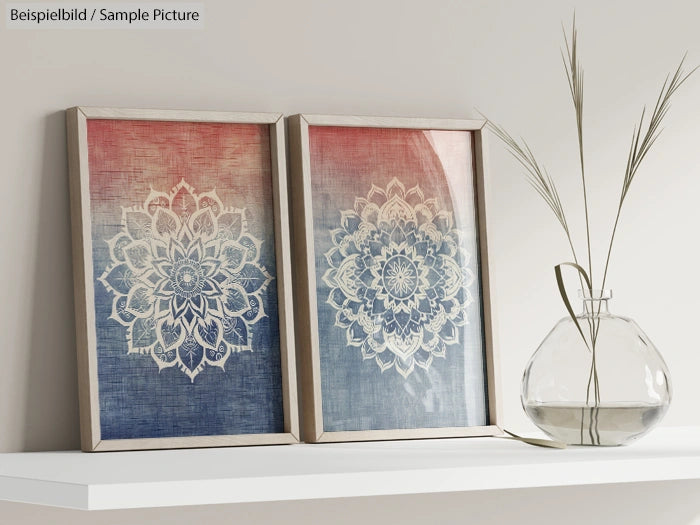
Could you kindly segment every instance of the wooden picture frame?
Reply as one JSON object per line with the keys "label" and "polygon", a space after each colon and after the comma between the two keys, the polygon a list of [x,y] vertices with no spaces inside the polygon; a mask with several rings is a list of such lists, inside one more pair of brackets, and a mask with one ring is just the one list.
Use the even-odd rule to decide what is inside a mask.
{"label": "wooden picture frame", "polygon": [[[490,285],[485,201],[488,190],[486,155],[485,121],[375,117],[313,115],[302,114],[290,117],[288,124],[290,154],[295,272],[295,304],[296,334],[301,373],[303,440],[310,442],[321,442],[501,435],[501,416],[496,335],[492,313],[494,308]],[[472,174],[473,210],[476,230],[473,234],[479,277],[476,285],[480,290],[481,327],[485,413],[480,424],[371,428],[384,425],[380,418],[373,415],[375,423],[366,424],[365,406],[351,395],[364,395],[358,388],[348,387],[357,378],[336,371],[337,360],[354,359],[351,367],[358,367],[361,360],[379,378],[398,372],[406,378],[421,366],[429,371],[432,356],[414,366],[413,359],[399,347],[387,360],[380,354],[387,345],[374,350],[372,338],[387,338],[367,334],[378,327],[355,327],[352,320],[360,308],[374,310],[374,302],[358,306],[359,297],[373,297],[363,287],[360,261],[353,267],[331,261],[346,247],[344,262],[352,258],[351,249],[363,257],[368,249],[345,243],[355,242],[359,216],[377,196],[385,202],[412,194],[414,198],[427,199],[428,195],[392,179],[393,164],[402,165],[402,153],[411,149],[401,137],[413,129],[416,140],[432,139],[444,132],[464,132],[456,140],[469,143],[471,157],[465,164]],[[389,255],[401,263],[393,269],[396,297],[385,294],[378,308],[381,312],[392,299],[394,309],[415,283],[404,275],[401,256],[389,253],[388,241],[381,250],[385,250],[383,271],[389,267]],[[329,232],[317,231],[322,212],[358,222]],[[319,333],[320,303],[331,305],[336,316],[334,331],[324,332],[323,341]],[[322,381],[330,375],[338,381],[328,388],[351,389],[354,394],[341,393],[327,401]],[[392,393],[370,382],[365,390],[379,393],[376,398]],[[386,213],[399,217],[400,211],[390,212],[383,205],[369,214]],[[367,180],[373,169],[379,170],[377,186]],[[393,417],[390,400],[378,413]],[[386,275],[367,277],[370,283],[386,282]],[[382,325],[381,332],[392,337],[391,326]],[[345,287],[338,293],[334,287],[345,278]],[[322,364],[321,352],[335,357]],[[334,419],[326,416],[332,409],[342,415]],[[458,194],[456,204],[470,206]],[[408,331],[405,316],[398,324]],[[325,325],[331,323],[329,314],[323,313]],[[372,317],[375,323],[384,323],[381,317]],[[355,195],[355,213],[352,201],[347,195]],[[378,228],[378,221],[364,227]],[[397,142],[405,149],[385,150],[398,147]],[[322,242],[328,250],[318,250]],[[321,372],[325,363],[326,376]],[[349,271],[354,277],[345,277]]]}
{"label": "wooden picture frame", "polygon": [[[281,114],[73,107],[67,111],[82,450],[99,451],[297,443],[299,432],[293,324],[284,120]],[[111,311],[104,306],[106,295],[114,301]],[[110,262],[98,266],[98,256]],[[182,173],[193,174],[188,183]]]}

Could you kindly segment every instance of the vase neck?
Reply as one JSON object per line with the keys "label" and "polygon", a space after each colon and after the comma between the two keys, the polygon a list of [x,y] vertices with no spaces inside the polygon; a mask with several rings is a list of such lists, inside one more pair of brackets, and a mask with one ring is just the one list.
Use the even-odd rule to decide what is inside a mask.
{"label": "vase neck", "polygon": [[609,301],[612,297],[612,290],[599,290],[595,289],[591,290],[585,289],[583,290],[579,290],[579,296],[582,300],[583,304],[583,310],[582,315],[592,315],[596,316],[609,314],[609,310],[608,305]]}

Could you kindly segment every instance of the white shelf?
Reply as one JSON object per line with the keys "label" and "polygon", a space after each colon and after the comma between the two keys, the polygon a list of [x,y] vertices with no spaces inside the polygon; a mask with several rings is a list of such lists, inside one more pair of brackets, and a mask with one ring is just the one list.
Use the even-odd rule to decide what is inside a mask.
{"label": "white shelf", "polygon": [[89,510],[172,506],[447,492],[669,480],[700,479],[700,427],[661,428],[632,446],[613,448],[572,448],[565,450],[543,449],[496,438],[475,438],[393,442],[352,443],[185,450],[100,453],[87,454],[76,451],[0,454],[0,499],[12,501]]}

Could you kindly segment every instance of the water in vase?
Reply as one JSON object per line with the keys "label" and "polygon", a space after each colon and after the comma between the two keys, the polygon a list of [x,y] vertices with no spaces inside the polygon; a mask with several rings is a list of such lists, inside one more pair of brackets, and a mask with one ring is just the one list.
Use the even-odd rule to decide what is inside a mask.
{"label": "water in vase", "polygon": [[668,408],[667,404],[620,403],[603,404],[595,407],[582,404],[530,403],[525,406],[526,413],[537,426],[553,438],[571,444],[612,446],[628,442],[642,436],[662,418]]}

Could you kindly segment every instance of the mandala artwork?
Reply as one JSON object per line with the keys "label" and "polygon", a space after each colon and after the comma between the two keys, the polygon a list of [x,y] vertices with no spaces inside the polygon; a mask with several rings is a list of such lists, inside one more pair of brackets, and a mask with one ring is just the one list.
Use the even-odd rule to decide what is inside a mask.
{"label": "mandala artwork", "polygon": [[418,185],[407,191],[398,179],[394,178],[385,189],[373,185],[366,198],[355,198],[354,209],[341,212],[341,227],[330,231],[333,247],[324,254],[330,267],[322,278],[330,290],[327,301],[337,311],[335,325],[345,331],[347,344],[352,347],[359,347],[364,360],[373,359],[382,372],[393,367],[406,379],[417,366],[427,370],[435,357],[445,357],[447,346],[459,343],[459,327],[467,324],[465,309],[473,300],[469,287],[474,281],[474,272],[466,266],[471,258],[463,247],[461,231],[454,228],[452,212],[439,208],[436,198],[427,199]]}
{"label": "mandala artwork", "polygon": [[114,295],[111,318],[125,327],[128,353],[149,354],[161,370],[168,367],[176,367],[193,380],[208,365],[223,368],[231,353],[251,349],[251,329],[265,314],[261,295],[273,278],[260,263],[261,242],[248,232],[245,210],[224,207],[215,190],[198,195],[183,179],[169,194],[152,190],[143,205],[123,210],[121,230],[108,241],[110,262],[99,280]]}

